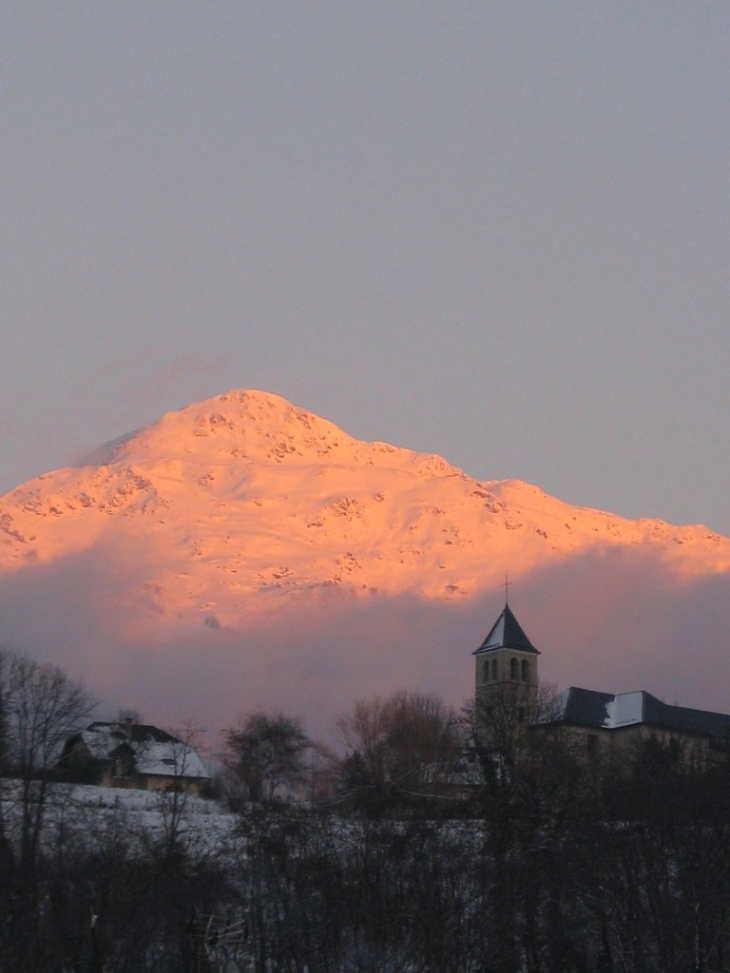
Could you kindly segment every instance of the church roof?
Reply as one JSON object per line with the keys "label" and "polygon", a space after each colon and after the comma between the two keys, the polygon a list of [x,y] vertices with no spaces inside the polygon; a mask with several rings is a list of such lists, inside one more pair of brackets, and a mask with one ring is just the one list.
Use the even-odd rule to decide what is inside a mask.
{"label": "church roof", "polygon": [[643,724],[651,728],[696,735],[725,740],[730,739],[730,715],[698,710],[667,704],[645,691],[616,694],[601,693],[572,686],[558,698],[555,710],[547,716],[546,722],[614,730],[633,725]]}
{"label": "church roof", "polygon": [[516,619],[509,606],[505,605],[504,609],[481,645],[473,654],[480,655],[490,651],[505,648],[510,648],[535,654],[541,654],[531,643]]}

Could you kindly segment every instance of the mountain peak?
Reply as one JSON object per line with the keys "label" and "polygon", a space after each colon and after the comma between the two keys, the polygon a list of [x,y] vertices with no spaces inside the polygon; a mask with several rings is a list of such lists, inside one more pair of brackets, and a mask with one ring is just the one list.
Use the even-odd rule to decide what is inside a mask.
{"label": "mountain peak", "polygon": [[217,625],[236,626],[243,613],[274,605],[279,597],[318,597],[334,591],[360,597],[407,594],[430,599],[453,600],[480,594],[499,581],[507,564],[514,577],[581,554],[639,546],[651,550],[682,577],[725,570],[730,564],[730,541],[699,527],[674,527],[655,520],[630,521],[605,512],[571,506],[520,480],[476,481],[440,457],[382,443],[358,441],[330,422],[269,392],[237,389],[164,415],[150,426],[108,444],[86,466],[55,471],[23,484],[0,499],[0,577],[34,563],[62,566],[68,556],[101,549],[127,580],[118,595],[130,609],[130,617],[146,618],[157,625],[198,624],[213,617]]}
{"label": "mountain peak", "polygon": [[257,390],[235,389],[209,399],[166,414],[149,427],[119,440],[107,456],[107,465],[127,463],[147,463],[155,457],[166,458],[174,456],[187,464],[208,463],[217,466],[234,464],[347,466],[409,469],[414,474],[425,477],[464,475],[437,455],[419,453],[382,442],[366,442],[355,439],[331,422],[291,403],[275,394]]}

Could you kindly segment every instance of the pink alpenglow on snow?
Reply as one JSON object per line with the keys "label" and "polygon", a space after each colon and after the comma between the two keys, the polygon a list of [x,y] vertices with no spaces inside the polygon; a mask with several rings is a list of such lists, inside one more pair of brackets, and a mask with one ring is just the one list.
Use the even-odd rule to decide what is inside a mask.
{"label": "pink alpenglow on snow", "polygon": [[[320,714],[346,708],[356,697],[403,686],[433,688],[457,698],[468,693],[470,651],[478,645],[507,567],[522,603],[521,615],[545,633],[544,617],[563,644],[551,653],[558,678],[563,663],[610,637],[613,657],[625,659],[623,638],[631,608],[617,606],[617,593],[645,594],[675,607],[705,585],[727,586],[730,540],[699,526],[675,527],[656,519],[628,520],[606,512],[571,506],[522,481],[477,481],[439,457],[383,443],[357,441],[330,422],[267,392],[236,390],[163,416],[157,422],[96,451],[81,465],[44,474],[0,497],[0,638],[67,664],[109,698],[137,706],[133,693],[154,694],[156,719],[200,716],[209,721],[269,703]],[[571,604],[572,628],[581,632],[582,650],[562,611],[571,592],[582,596]],[[654,630],[666,633],[667,623],[654,619]],[[641,632],[649,633],[651,619],[643,618]],[[594,664],[606,666],[605,652]],[[643,648],[634,657],[647,662]]]}

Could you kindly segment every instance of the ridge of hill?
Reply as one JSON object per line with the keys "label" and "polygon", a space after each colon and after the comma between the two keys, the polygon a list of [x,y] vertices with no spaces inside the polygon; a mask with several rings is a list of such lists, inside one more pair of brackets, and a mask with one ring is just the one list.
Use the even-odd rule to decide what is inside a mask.
{"label": "ridge of hill", "polygon": [[356,440],[331,423],[269,392],[236,389],[172,413],[94,453],[82,465],[49,472],[0,496],[0,580],[30,565],[60,565],[66,557],[93,551],[114,562],[127,581],[118,597],[155,625],[205,623],[210,627],[235,627],[244,615],[274,607],[281,598],[324,597],[334,592],[359,597],[411,594],[430,600],[457,600],[483,592],[501,581],[506,566],[514,577],[582,553],[637,546],[651,550],[680,579],[726,571],[730,565],[730,540],[698,525],[677,527],[655,519],[629,520],[610,513],[567,504],[520,480],[477,481],[440,457],[382,443]]}

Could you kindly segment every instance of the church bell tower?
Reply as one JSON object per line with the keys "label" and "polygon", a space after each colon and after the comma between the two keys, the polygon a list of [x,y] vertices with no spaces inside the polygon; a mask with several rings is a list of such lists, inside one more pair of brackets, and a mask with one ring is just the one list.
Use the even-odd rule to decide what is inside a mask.
{"label": "church bell tower", "polygon": [[475,688],[477,701],[486,699],[492,692],[508,686],[520,691],[531,702],[536,699],[538,683],[538,657],[540,652],[532,645],[507,603],[504,609],[479,648],[473,653],[475,657]]}

